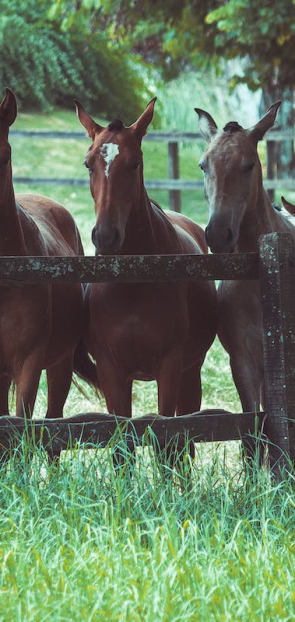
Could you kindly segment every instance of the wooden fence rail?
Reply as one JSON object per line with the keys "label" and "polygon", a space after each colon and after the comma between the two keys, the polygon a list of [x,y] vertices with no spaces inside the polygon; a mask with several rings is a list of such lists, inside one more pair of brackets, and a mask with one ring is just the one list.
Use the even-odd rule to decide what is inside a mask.
{"label": "wooden fence rail", "polygon": [[201,256],[191,255],[126,256],[68,257],[0,257],[0,285],[16,285],[55,282],[71,283],[76,282],[140,282],[187,281],[197,279],[211,280],[216,279],[259,279],[259,257],[257,253],[243,253],[232,255],[205,255]]}
{"label": "wooden fence rail", "polygon": [[234,413],[219,409],[202,411],[192,414],[179,417],[161,417],[155,414],[150,414],[130,420],[104,413],[85,413],[64,419],[38,419],[29,421],[15,417],[0,416],[0,452],[11,448],[13,443],[18,444],[21,436],[26,434],[38,445],[51,450],[53,454],[57,454],[63,449],[72,448],[78,443],[105,446],[113,439],[123,439],[128,443],[128,439],[135,445],[152,443],[155,438],[159,444],[164,445],[172,438],[176,436],[189,438],[195,442],[219,442],[231,440],[240,440],[248,435],[255,437],[263,430],[265,417],[265,413]]}
{"label": "wooden fence rail", "polygon": [[152,415],[130,421],[114,416],[98,413],[86,413],[62,420],[41,420],[26,422],[11,416],[0,418],[0,443],[5,449],[16,436],[25,432],[54,446],[54,451],[64,448],[69,440],[91,441],[106,444],[119,425],[141,439],[147,427],[152,428],[153,432],[160,441],[167,440],[176,433],[182,436],[187,435],[195,440],[229,440],[241,438],[248,434],[256,434],[262,427],[269,440],[269,452],[272,466],[276,468],[286,465],[288,453],[294,460],[295,454],[295,375],[295,258],[294,241],[290,235],[276,233],[261,237],[259,253],[230,255],[186,256],[74,257],[0,257],[0,285],[21,286],[29,283],[102,281],[109,280],[117,282],[189,280],[197,278],[206,279],[260,279],[262,310],[265,382],[265,413],[231,413],[219,410],[206,411],[176,418],[165,418]]}
{"label": "wooden fence rail", "polygon": [[[203,180],[185,180],[180,178],[179,151],[179,145],[183,143],[194,142],[200,142],[204,145],[204,138],[199,132],[183,132],[151,131],[144,138],[145,141],[154,142],[163,142],[167,143],[168,153],[168,179],[163,179],[145,180],[145,185],[148,190],[169,190],[169,203],[170,209],[177,211],[181,211],[181,190],[190,190],[203,189]],[[11,130],[10,135],[13,138],[23,138],[58,139],[85,140],[85,133],[78,131],[40,131],[36,130],[26,131]],[[88,187],[89,181],[86,176],[85,179],[73,178],[57,178],[14,176],[15,183],[42,185],[42,184],[81,187]],[[275,179],[275,164],[274,159],[271,155],[273,150],[267,149],[268,160],[267,163],[267,179],[264,180],[264,186],[270,192],[272,201],[274,198],[274,190],[282,187],[286,190],[295,190],[295,179]],[[265,141],[270,147],[276,143],[286,140],[294,140],[294,133],[285,131],[273,130],[267,134]]]}

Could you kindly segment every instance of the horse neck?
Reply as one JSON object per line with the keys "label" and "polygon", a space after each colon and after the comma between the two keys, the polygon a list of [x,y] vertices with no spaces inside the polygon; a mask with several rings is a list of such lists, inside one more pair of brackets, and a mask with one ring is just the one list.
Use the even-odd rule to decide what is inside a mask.
{"label": "horse neck", "polygon": [[0,196],[0,255],[4,256],[21,255],[25,255],[26,253],[24,238],[20,222],[16,203],[12,180],[11,166],[8,164],[6,179],[2,181]]}
{"label": "horse neck", "polygon": [[151,202],[149,198],[143,183],[142,184],[138,198],[132,207],[126,227],[125,238],[120,254],[167,254],[177,252],[177,236],[174,228],[167,218],[162,210],[155,204]]}
{"label": "horse neck", "polygon": [[251,205],[251,207],[244,215],[240,228],[240,232],[236,252],[254,252],[258,251],[258,247],[259,239],[261,235],[279,231],[283,231],[288,230],[288,226],[277,211],[273,207],[261,182],[256,198]]}

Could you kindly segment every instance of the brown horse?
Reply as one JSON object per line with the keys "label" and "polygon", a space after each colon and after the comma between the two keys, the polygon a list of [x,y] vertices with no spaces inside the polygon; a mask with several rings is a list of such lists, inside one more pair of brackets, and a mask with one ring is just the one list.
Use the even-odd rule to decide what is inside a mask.
{"label": "brown horse", "polygon": [[[158,409],[160,415],[170,416],[199,411],[201,400],[201,385],[200,372],[206,353],[216,335],[216,294],[214,284],[204,282],[186,283],[175,283],[90,284],[87,294],[90,312],[90,326],[88,336],[88,348],[96,361],[99,386],[104,394],[109,412],[128,417],[132,415],[132,383],[134,379],[149,381],[156,379],[158,386]],[[97,254],[137,255],[142,254],[200,254],[207,251],[202,229],[191,220],[179,214],[165,212],[155,203],[150,201],[143,182],[143,165],[141,142],[153,117],[155,98],[132,126],[126,128],[120,120],[114,120],[105,129],[97,124],[87,113],[80,103],[76,102],[78,117],[92,141],[85,162],[90,174],[90,188],[95,203],[96,223],[92,232],[92,238]]]}
{"label": "brown horse", "polygon": [[[257,151],[257,143],[274,123],[280,101],[271,106],[263,118],[252,128],[245,130],[235,122],[228,123],[222,131],[218,131],[215,122],[206,111],[195,109],[199,116],[199,127],[209,144],[200,161],[200,166],[204,173],[205,192],[209,206],[209,221],[205,233],[207,242],[213,253],[225,253],[258,251],[258,240],[261,235],[273,232],[289,232],[295,239],[295,228],[289,215],[274,209],[263,187],[261,166]],[[233,376],[240,398],[243,411],[258,411],[264,399],[263,382],[264,378],[261,309],[259,285],[258,281],[226,281],[221,283],[218,292],[219,314],[219,338],[229,354]]]}
{"label": "brown horse", "polygon": [[[48,392],[47,417],[62,417],[63,407],[71,384],[74,350],[83,330],[83,293],[80,284],[71,285],[47,285],[1,286],[0,290],[0,415],[8,415],[8,393],[12,380],[16,385],[16,416],[32,415],[41,372],[42,368],[47,370]],[[27,194],[15,196],[13,187],[11,161],[11,150],[8,140],[9,128],[13,123],[17,114],[17,104],[13,92],[7,88],[5,97],[0,105],[0,177],[1,181],[0,200],[0,256],[11,256],[84,255],[79,234],[72,217],[62,206],[45,197]]]}

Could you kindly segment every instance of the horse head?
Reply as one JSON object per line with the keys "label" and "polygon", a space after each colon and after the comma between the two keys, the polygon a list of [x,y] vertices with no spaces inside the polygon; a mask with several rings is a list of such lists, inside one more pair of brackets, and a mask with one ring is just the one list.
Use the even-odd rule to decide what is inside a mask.
{"label": "horse head", "polygon": [[227,123],[223,131],[219,131],[214,120],[206,111],[196,108],[195,110],[199,116],[199,127],[208,144],[199,164],[204,174],[204,188],[209,207],[209,221],[205,231],[206,240],[212,252],[216,253],[233,252],[236,247],[240,234],[242,223],[256,208],[259,195],[263,191],[261,166],[257,150],[257,144],[263,137],[266,132],[275,122],[277,111],[281,102],[276,102],[268,110],[262,119],[250,129],[244,129],[236,122]]}
{"label": "horse head", "polygon": [[142,115],[129,127],[125,127],[120,119],[115,119],[106,127],[102,127],[94,121],[79,102],[75,100],[78,117],[81,123],[85,128],[92,142],[85,159],[85,163],[90,175],[90,187],[95,205],[96,223],[92,232],[92,240],[97,252],[101,254],[111,254],[120,252],[125,238],[126,228],[132,209],[139,205],[141,194],[143,190],[143,164],[141,148],[141,142],[153,117],[155,97],[147,106]]}

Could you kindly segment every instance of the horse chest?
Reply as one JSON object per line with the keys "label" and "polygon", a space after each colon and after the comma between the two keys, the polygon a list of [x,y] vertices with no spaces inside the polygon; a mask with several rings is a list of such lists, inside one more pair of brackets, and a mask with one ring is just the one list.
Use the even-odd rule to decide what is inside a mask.
{"label": "horse chest", "polygon": [[39,340],[47,335],[49,325],[48,318],[48,299],[47,290],[39,287],[13,288],[3,287],[0,291],[0,350],[2,359],[10,359],[14,356],[20,356],[22,352],[26,352]]}
{"label": "horse chest", "polygon": [[160,356],[169,347],[172,342],[183,342],[187,333],[187,311],[177,288],[173,286],[160,285],[155,287],[147,285],[132,284],[131,287],[111,286],[103,285],[92,288],[89,301],[91,321],[90,326],[90,342],[96,342],[98,353],[100,347],[110,348],[115,354],[127,350],[131,358],[137,361],[140,357],[152,360]]}
{"label": "horse chest", "polygon": [[218,291],[219,323],[219,335],[222,342],[226,349],[231,355],[239,349],[250,350],[255,351],[258,359],[262,358],[262,322],[261,313],[260,290],[258,282],[252,281],[227,281],[220,284]]}

